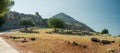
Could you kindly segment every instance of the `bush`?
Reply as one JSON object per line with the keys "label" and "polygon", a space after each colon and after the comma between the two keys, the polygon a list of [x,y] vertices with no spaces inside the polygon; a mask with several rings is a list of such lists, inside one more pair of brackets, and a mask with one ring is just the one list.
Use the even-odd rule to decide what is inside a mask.
{"label": "bush", "polygon": [[64,34],[73,34],[73,32],[72,31],[68,31]]}
{"label": "bush", "polygon": [[107,29],[103,29],[101,33],[104,34],[109,34],[109,31]]}
{"label": "bush", "polygon": [[120,37],[120,33],[119,35],[116,37]]}

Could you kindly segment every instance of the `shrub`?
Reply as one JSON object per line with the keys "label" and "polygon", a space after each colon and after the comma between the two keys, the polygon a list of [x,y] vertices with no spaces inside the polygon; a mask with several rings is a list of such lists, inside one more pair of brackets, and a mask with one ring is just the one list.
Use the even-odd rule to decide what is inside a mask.
{"label": "shrub", "polygon": [[120,33],[119,35],[116,37],[120,37]]}
{"label": "shrub", "polygon": [[107,29],[103,29],[101,33],[104,34],[109,34],[109,31]]}
{"label": "shrub", "polygon": [[68,31],[64,34],[73,34],[72,31]]}

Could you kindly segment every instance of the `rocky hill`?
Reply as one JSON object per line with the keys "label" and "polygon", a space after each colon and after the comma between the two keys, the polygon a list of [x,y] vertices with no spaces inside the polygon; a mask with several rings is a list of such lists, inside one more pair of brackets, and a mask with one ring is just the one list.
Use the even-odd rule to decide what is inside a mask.
{"label": "rocky hill", "polygon": [[[79,28],[83,28],[81,29],[88,31],[93,32],[95,31],[83,23],[76,20],[70,16],[63,13],[60,13],[55,15],[52,17],[61,18],[65,21],[64,22],[70,25],[76,25],[78,27],[79,25]],[[75,26],[75,28],[76,28],[76,27]]]}
{"label": "rocky hill", "polygon": [[26,18],[30,18],[35,22],[37,27],[47,27],[46,24],[45,22],[44,24],[44,21],[41,16],[34,15],[28,14],[19,13],[14,11],[11,11],[7,13],[4,15],[4,17],[6,21],[1,27],[2,30],[7,30],[19,28],[21,27],[19,24],[20,19]]}

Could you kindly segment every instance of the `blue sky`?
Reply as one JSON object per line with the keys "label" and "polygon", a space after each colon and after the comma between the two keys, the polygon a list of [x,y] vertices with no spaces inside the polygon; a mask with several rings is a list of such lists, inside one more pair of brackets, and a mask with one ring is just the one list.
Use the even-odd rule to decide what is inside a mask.
{"label": "blue sky", "polygon": [[14,11],[21,12],[19,13],[32,14],[36,14],[34,13],[38,11],[40,15],[44,18],[48,18],[58,13],[62,12],[68,15],[69,15],[75,19],[79,21],[84,23],[96,31],[98,31],[98,32],[105,28],[107,28],[111,34],[116,35],[120,34],[120,0],[13,0],[15,1],[15,5],[13,6],[11,10]]}

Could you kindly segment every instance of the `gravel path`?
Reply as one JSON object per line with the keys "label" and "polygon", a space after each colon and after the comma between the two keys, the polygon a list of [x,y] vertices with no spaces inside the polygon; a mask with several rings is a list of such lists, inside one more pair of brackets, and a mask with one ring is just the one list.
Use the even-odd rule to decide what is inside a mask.
{"label": "gravel path", "polygon": [[[4,40],[0,37],[0,53],[20,53],[14,48]],[[0,35],[2,34],[4,33],[0,33]]]}

